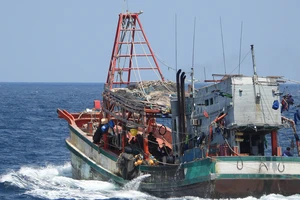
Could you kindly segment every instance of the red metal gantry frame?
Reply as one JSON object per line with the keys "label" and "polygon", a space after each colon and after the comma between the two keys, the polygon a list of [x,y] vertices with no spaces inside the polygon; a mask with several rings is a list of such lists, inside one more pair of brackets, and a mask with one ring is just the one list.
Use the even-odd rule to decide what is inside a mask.
{"label": "red metal gantry frame", "polygon": [[[158,64],[151,47],[145,34],[138,16],[141,13],[130,13],[128,12],[123,14],[123,13],[119,14],[119,18],[116,31],[115,39],[110,62],[110,65],[107,78],[106,85],[109,89],[113,89],[114,85],[119,85],[123,84],[127,85],[131,83],[131,70],[158,70],[161,80],[164,81],[164,78]],[[147,57],[152,58],[155,65],[154,67],[148,67],[134,68],[132,64],[132,59],[134,56],[143,57]],[[134,54],[134,45],[147,45],[148,49],[150,53],[149,54],[143,53],[145,54]],[[123,57],[128,57],[128,66],[123,67],[121,68],[117,67],[118,60]],[[127,80],[123,81],[122,79],[119,81],[115,80],[115,75],[121,74],[123,72],[128,72]],[[137,31],[141,31],[144,41],[140,41],[136,42],[135,39],[135,35]],[[131,51],[127,54],[120,54],[122,46],[126,46]],[[124,41],[125,38],[125,34],[130,34],[130,41]]]}

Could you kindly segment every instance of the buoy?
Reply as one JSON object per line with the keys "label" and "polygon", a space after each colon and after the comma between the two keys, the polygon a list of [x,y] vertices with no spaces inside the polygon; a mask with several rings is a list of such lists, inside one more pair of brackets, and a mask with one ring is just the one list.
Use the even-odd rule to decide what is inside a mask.
{"label": "buoy", "polygon": [[100,110],[101,109],[101,105],[100,100],[94,100],[94,109],[96,110]]}
{"label": "buoy", "polygon": [[203,115],[207,118],[209,118],[209,116],[207,112],[207,111],[204,110]]}
{"label": "buoy", "polygon": [[148,162],[149,165],[154,165],[154,161],[151,159],[149,159]]}
{"label": "buoy", "polygon": [[136,136],[138,131],[137,129],[130,129],[130,133],[132,136]]}
{"label": "buoy", "polygon": [[136,166],[141,165],[143,161],[142,160],[138,160],[133,164]]}

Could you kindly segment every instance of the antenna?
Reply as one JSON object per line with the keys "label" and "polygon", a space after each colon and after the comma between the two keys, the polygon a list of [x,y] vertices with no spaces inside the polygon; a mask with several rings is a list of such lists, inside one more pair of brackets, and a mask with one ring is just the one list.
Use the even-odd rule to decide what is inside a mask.
{"label": "antenna", "polygon": [[204,66],[204,80],[206,80],[206,70]]}
{"label": "antenna", "polygon": [[192,96],[194,99],[194,57],[195,41],[195,34],[196,20],[196,16],[194,19],[194,26],[193,41],[193,46],[192,61],[191,75],[192,89]]}
{"label": "antenna", "polygon": [[222,25],[222,21],[220,16],[220,23],[221,35],[222,43],[223,55],[223,59],[224,65],[225,73],[226,75],[226,67],[225,56],[224,45],[223,38]]}
{"label": "antenna", "polygon": [[[123,6],[122,11],[123,13],[127,13],[128,11],[128,0],[124,0],[123,2]],[[126,11],[127,12],[124,11],[125,9]]]}
{"label": "antenna", "polygon": [[254,50],[254,46],[252,43],[251,47],[252,59],[253,64],[254,76],[257,76],[256,68],[255,59]]}
{"label": "antenna", "polygon": [[240,46],[239,59],[239,67],[238,74],[240,74],[240,70],[241,58],[241,54],[242,40],[242,34],[243,26],[243,22],[241,22],[241,27],[240,40]]}
{"label": "antenna", "polygon": [[178,71],[177,68],[177,14],[175,14],[175,61],[176,73]]}

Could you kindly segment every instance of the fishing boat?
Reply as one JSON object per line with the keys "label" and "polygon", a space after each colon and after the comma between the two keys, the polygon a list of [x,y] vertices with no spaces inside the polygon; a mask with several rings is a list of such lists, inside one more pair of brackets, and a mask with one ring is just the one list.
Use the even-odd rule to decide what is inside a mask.
{"label": "fishing boat", "polygon": [[[140,179],[139,189],[152,195],[162,197],[198,196],[204,198],[233,198],[250,196],[259,197],[265,194],[275,193],[285,195],[299,194],[300,176],[299,141],[294,120],[283,116],[284,110],[293,104],[292,96],[282,94],[279,85],[285,82],[281,76],[272,76],[262,77],[257,75],[255,64],[254,49],[251,45],[254,75],[250,76],[241,75],[215,74],[213,80],[197,89],[192,84],[186,89],[185,79],[188,74],[179,69],[176,73],[176,82],[166,81],[164,77],[139,19],[140,13],[132,13],[126,12],[119,15],[113,47],[106,82],[104,86],[101,100],[94,100],[94,108],[75,113],[71,113],[63,109],[57,109],[58,117],[67,120],[70,136],[66,140],[66,145],[71,153],[72,174],[74,178],[81,179],[108,180],[123,186],[133,180]],[[286,126],[293,128],[295,147],[298,155],[288,156],[283,156],[283,147],[279,146],[278,131]],[[271,138],[271,154],[267,155],[266,136]],[[147,80],[147,77],[157,77],[157,80]],[[150,75],[153,71],[155,76]]]}

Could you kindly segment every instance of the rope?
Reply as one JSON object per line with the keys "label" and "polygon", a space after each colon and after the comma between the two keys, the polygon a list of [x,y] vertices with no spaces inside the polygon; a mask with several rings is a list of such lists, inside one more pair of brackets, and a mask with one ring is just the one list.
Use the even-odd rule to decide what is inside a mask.
{"label": "rope", "polygon": [[[148,63],[149,61],[149,63],[151,67],[154,71],[155,75],[156,73],[157,78],[160,78],[160,75],[156,72],[158,71],[154,70],[154,68],[148,57],[149,56],[146,56]],[[144,53],[146,55],[146,52],[143,46],[141,46]],[[139,34],[141,33],[138,33],[137,35],[140,41],[141,41]],[[150,46],[147,47],[150,49]]]}
{"label": "rope", "polygon": [[[283,172],[285,169],[284,161],[280,161],[277,167],[277,168],[279,172]],[[283,174],[282,175],[282,176],[283,176],[296,179],[300,179],[300,178],[299,178],[294,175],[287,174]],[[213,158],[208,156],[205,158],[208,158],[212,160],[213,161],[217,161],[215,162],[221,161],[221,160],[215,157]],[[246,166],[248,167],[243,166],[243,168],[251,169],[253,170],[257,170],[257,168]],[[280,163],[284,164],[283,165],[282,170],[280,168]],[[262,162],[260,165],[260,169],[261,167]],[[232,165],[235,165],[233,162]],[[281,174],[277,174],[280,176]],[[240,159],[242,159],[241,156]],[[265,163],[262,164],[265,165]],[[192,162],[194,162],[193,160]]]}
{"label": "rope", "polygon": [[[279,172],[283,172],[285,170],[285,166],[283,161],[282,160],[282,156],[281,158],[281,162],[280,161],[277,167],[277,168]],[[283,167],[281,171],[279,168],[280,168],[280,164],[282,163]]]}
{"label": "rope", "polygon": [[298,81],[287,79],[282,79],[282,80],[291,82],[295,83],[300,84],[300,81]]}
{"label": "rope", "polygon": [[[138,77],[136,74],[135,70],[133,70],[133,72],[137,80],[139,80],[141,88],[140,87],[142,94],[143,92],[144,97],[146,98],[147,102],[151,102],[149,100],[149,98],[147,98],[147,95],[144,88],[142,83],[142,79],[140,73],[137,57],[136,56],[134,57],[137,68]],[[136,54],[136,51],[134,43],[133,45],[132,43],[133,49],[134,54]]]}
{"label": "rope", "polygon": [[158,55],[155,51],[153,51],[155,55],[158,60],[159,61],[165,66],[169,68],[167,69],[170,69],[174,71],[176,74],[176,69],[173,68],[165,63]]}
{"label": "rope", "polygon": [[240,156],[240,154],[234,151],[229,144],[227,140],[228,139],[224,139],[226,143],[229,148],[235,155]]}
{"label": "rope", "polygon": [[165,165],[174,166],[179,166],[180,164],[166,163],[156,160],[157,163]]}
{"label": "rope", "polygon": [[248,54],[250,54],[251,50],[249,50],[247,54],[244,56],[242,60],[237,66],[237,67],[234,68],[229,74],[230,76],[233,72],[234,71],[239,67],[240,67],[240,65],[244,62],[245,58],[249,55]]}
{"label": "rope", "polygon": [[[158,79],[159,78],[160,80],[161,77],[160,76],[153,66],[148,57],[147,55],[146,57],[150,65],[154,72]],[[162,83],[161,81],[162,85],[164,85],[167,90],[172,91],[164,84],[163,80]],[[142,47],[143,51],[146,56],[146,52],[143,46]],[[140,39],[140,38],[139,34],[141,33],[137,34],[138,38]],[[150,46],[147,47],[150,49]]]}
{"label": "rope", "polygon": [[[265,114],[264,109],[266,109],[262,106],[265,105],[269,105],[270,101],[269,102],[267,98],[263,98],[268,96],[266,95],[261,95],[261,98],[263,103],[261,104],[260,104],[262,108],[262,112],[264,121],[265,124]],[[267,109],[268,115],[271,119],[273,122],[274,124],[275,122],[275,120],[272,114],[271,113],[271,109],[272,105],[270,103],[270,106],[267,106],[266,111]],[[260,87],[258,87],[259,91],[259,93],[265,94],[267,93],[263,90],[264,88],[262,84],[258,82],[258,84],[256,84]]]}

